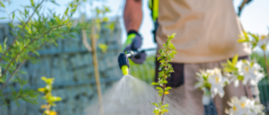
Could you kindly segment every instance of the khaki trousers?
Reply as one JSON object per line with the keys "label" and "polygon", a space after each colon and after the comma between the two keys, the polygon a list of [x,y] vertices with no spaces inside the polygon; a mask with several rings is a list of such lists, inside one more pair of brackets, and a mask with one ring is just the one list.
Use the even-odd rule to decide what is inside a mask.
{"label": "khaki trousers", "polygon": [[[226,63],[226,59],[222,61],[212,62],[207,63],[187,64],[177,64],[177,66],[173,62],[172,64],[175,71],[173,75],[170,76],[173,77],[173,78],[169,78],[168,81],[172,80],[173,79],[172,83],[170,84],[175,84],[176,87],[172,88],[169,92],[170,92],[167,96],[173,100],[177,103],[181,105],[182,109],[179,110],[182,110],[181,114],[190,115],[203,115],[204,113],[204,107],[202,103],[202,101],[203,91],[194,87],[197,81],[196,76],[197,78],[196,73],[201,69],[205,69],[222,68],[222,63]],[[235,87],[232,83],[224,87],[225,94],[223,98],[221,98],[217,95],[214,99],[214,101],[218,115],[226,115],[225,113],[225,109],[229,107],[227,103],[227,101],[229,101],[231,97],[236,96],[240,98],[242,96],[246,96],[252,99],[252,95],[249,89],[248,85],[244,85],[241,83],[239,83],[239,87]],[[157,61],[156,66],[156,71],[158,70],[159,64]],[[258,97],[258,94],[253,94],[254,97]],[[156,72],[156,77],[155,81],[157,81],[157,74]],[[184,77],[182,78],[174,78],[174,77]],[[173,80],[182,80],[184,81],[175,81]],[[182,72],[180,68],[184,69],[183,70]],[[182,83],[177,85],[176,84],[176,83]],[[170,115],[170,112],[169,113],[165,115]],[[177,67],[179,66],[183,66],[181,67]]]}

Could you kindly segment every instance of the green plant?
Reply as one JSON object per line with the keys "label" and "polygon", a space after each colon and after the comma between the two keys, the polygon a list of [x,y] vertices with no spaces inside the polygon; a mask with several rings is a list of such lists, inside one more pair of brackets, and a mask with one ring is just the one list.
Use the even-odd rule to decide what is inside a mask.
{"label": "green plant", "polygon": [[241,35],[239,40],[237,41],[240,43],[247,43],[251,45],[252,46],[251,49],[253,50],[257,47],[258,47],[263,51],[265,63],[266,68],[268,77],[269,77],[269,64],[266,53],[267,49],[267,44],[269,41],[269,34],[265,35],[258,35],[248,32],[243,31],[243,35]]}
{"label": "green plant", "polygon": [[[90,20],[92,21],[84,22],[84,21],[80,23],[79,24],[80,29],[82,29],[83,38],[83,42],[85,46],[92,54],[94,70],[94,73],[96,82],[98,97],[100,108],[99,106],[100,112],[100,114],[103,115],[102,95],[102,93],[100,84],[99,69],[98,65],[97,52],[96,48],[97,46],[97,42],[96,42],[99,37],[99,34],[101,30],[101,23],[104,22],[108,22],[108,18],[106,17],[105,16],[106,13],[110,12],[109,8],[105,6],[101,7],[103,8],[96,7],[95,10],[91,10],[95,15],[95,19]],[[101,42],[98,46],[104,54],[106,52],[108,47],[107,46],[106,44],[101,44]],[[87,36],[88,34],[91,41],[91,47],[88,43],[87,40]],[[81,20],[84,20],[85,16],[84,18],[85,15],[81,15]],[[107,27],[112,30],[113,30],[112,26],[105,26]],[[112,24],[113,23],[109,24],[112,25]],[[91,3],[93,2],[92,0]]]}
{"label": "green plant", "polygon": [[174,45],[171,42],[171,40],[175,37],[175,33],[170,36],[168,34],[168,38],[167,41],[162,47],[159,51],[160,56],[156,59],[160,62],[159,71],[160,71],[158,77],[158,82],[153,82],[152,85],[158,85],[156,88],[158,91],[159,96],[161,97],[161,101],[158,103],[151,103],[156,106],[156,107],[153,112],[156,115],[161,115],[166,112],[168,112],[168,104],[164,104],[163,102],[164,100],[164,96],[170,92],[168,91],[172,88],[165,85],[169,82],[167,82],[167,78],[170,77],[170,73],[174,72],[174,71],[171,64],[168,62],[171,62],[174,57],[174,56],[176,53]]}
{"label": "green plant", "polygon": [[[24,73],[20,70],[21,66],[27,61],[33,62],[34,63],[38,61],[34,58],[39,55],[38,50],[48,43],[52,43],[57,45],[56,40],[60,38],[64,38],[68,36],[74,37],[73,32],[76,32],[76,27],[72,27],[73,21],[70,19],[76,10],[80,0],[73,0],[66,9],[63,15],[57,14],[52,10],[49,9],[49,14],[45,15],[40,15],[45,11],[44,8],[46,3],[50,2],[56,5],[59,5],[53,0],[42,0],[37,3],[33,1],[35,0],[30,0],[31,5],[27,5],[23,6],[23,10],[16,10],[9,13],[6,9],[8,17],[1,17],[1,19],[9,18],[10,20],[9,26],[13,29],[9,32],[14,36],[10,45],[6,41],[10,38],[5,38],[4,44],[0,44],[0,66],[3,71],[0,76],[0,96],[2,97],[0,101],[0,105],[8,104],[5,100],[11,100],[16,102],[21,99],[28,102],[35,103],[37,98],[38,93],[30,89],[24,88],[24,86],[27,82],[27,80],[22,79],[16,75]],[[13,93],[9,94],[5,94],[4,98],[2,90],[5,89],[9,82],[19,83],[20,87],[18,91],[13,90]],[[0,8],[7,9],[6,7],[7,3],[0,1]],[[14,19],[19,20],[19,23],[15,23]],[[16,16],[15,13],[19,13],[19,16]],[[12,90],[13,88],[11,85],[10,87]],[[15,79],[11,79],[15,76]]]}
{"label": "green plant", "polygon": [[151,84],[153,82],[155,74],[155,67],[154,63],[156,58],[154,57],[156,57],[153,53],[152,55],[148,56],[146,60],[145,60],[143,64],[139,64],[135,63],[130,59],[129,60],[130,68],[130,72],[129,74],[149,84]]}
{"label": "green plant", "polygon": [[56,106],[54,102],[61,101],[61,98],[56,96],[53,96],[51,92],[53,88],[52,83],[53,85],[54,78],[50,78],[42,77],[41,78],[46,84],[46,86],[42,88],[40,88],[37,90],[45,95],[44,98],[46,100],[47,104],[41,106],[41,108],[45,109],[44,113],[42,114],[47,115],[57,115],[57,113],[56,112],[51,110],[51,108],[50,110],[51,106]]}
{"label": "green plant", "polygon": [[[83,38],[83,42],[85,46],[88,50],[92,52],[93,49],[91,47],[87,42],[87,36],[90,38],[94,38],[95,42],[95,46],[96,44],[96,38],[97,40],[100,36],[99,33],[101,32],[102,24],[103,23],[104,23],[104,27],[109,28],[111,31],[112,32],[114,28],[115,24],[114,22],[109,22],[109,19],[105,15],[110,12],[110,10],[107,6],[103,6],[101,7],[97,7],[94,9],[89,10],[96,16],[94,16],[95,18],[90,21],[85,21],[86,15],[85,13],[82,13],[80,17],[81,18],[81,22],[78,25],[79,28],[83,30],[82,33],[84,34]],[[100,50],[104,53],[106,52],[108,47],[107,44],[103,43],[100,43],[97,45]],[[94,1],[90,1],[91,4],[90,5],[94,4],[92,2]],[[84,7],[86,6],[82,6],[80,7]]]}

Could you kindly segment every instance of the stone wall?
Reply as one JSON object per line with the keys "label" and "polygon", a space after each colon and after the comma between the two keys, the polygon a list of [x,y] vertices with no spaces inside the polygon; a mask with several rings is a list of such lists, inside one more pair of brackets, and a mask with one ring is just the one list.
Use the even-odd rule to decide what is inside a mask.
{"label": "stone wall", "polygon": [[[40,87],[44,87],[45,83],[40,79],[42,76],[51,77],[55,78],[54,84],[53,95],[62,97],[62,102],[56,102],[57,106],[53,108],[57,111],[58,115],[82,115],[86,107],[90,105],[93,101],[97,100],[97,95],[96,84],[94,74],[94,69],[92,59],[92,55],[85,47],[82,42],[82,34],[74,34],[77,38],[67,38],[58,40],[58,47],[51,45],[45,46],[40,52],[39,50],[40,56],[36,58],[38,58],[39,62],[35,64],[27,61],[21,69],[27,73],[23,75],[19,75],[19,77],[29,80],[29,82],[25,85],[35,90]],[[108,49],[106,53],[102,53],[98,47],[98,57],[99,69],[102,91],[104,92],[116,81],[122,77],[122,75],[117,62],[117,57],[120,52],[121,46],[121,29],[117,18],[114,25],[116,25],[113,31],[103,27],[100,34],[100,38],[98,39],[98,43],[103,43],[108,45]],[[0,107],[0,115],[41,115],[43,111],[40,106],[46,102],[39,97],[38,104],[36,105],[22,101],[18,101],[19,105],[18,107],[14,101],[10,101],[10,105]],[[10,32],[11,28],[6,24],[0,24],[0,40],[2,43],[7,36],[9,38],[8,42],[11,42],[14,38]],[[10,93],[12,90],[5,90],[4,93]],[[18,87],[18,84],[12,84],[15,88]]]}

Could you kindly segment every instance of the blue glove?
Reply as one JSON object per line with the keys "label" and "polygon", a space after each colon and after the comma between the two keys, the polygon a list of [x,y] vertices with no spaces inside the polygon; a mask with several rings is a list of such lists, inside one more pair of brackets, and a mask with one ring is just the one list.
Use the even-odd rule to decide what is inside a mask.
{"label": "blue glove", "polygon": [[[134,51],[139,51],[137,50],[141,47],[142,43],[142,38],[139,33],[133,30],[132,30],[128,32],[128,35],[125,43],[123,48],[124,52],[131,51],[131,50]],[[146,54],[143,50],[142,52],[140,52],[136,55],[131,57],[131,60],[136,63],[138,64],[142,64],[146,59]]]}

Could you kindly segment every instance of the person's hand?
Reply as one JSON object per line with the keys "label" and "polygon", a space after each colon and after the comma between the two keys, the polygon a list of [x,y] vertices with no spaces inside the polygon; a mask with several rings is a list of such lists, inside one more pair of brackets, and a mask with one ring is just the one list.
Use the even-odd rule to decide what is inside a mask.
{"label": "person's hand", "polygon": [[[140,48],[142,44],[142,38],[138,32],[134,31],[129,31],[128,34],[126,41],[124,45],[123,50],[124,52],[131,51],[138,51],[139,47]],[[146,59],[146,54],[143,50],[142,52],[140,52],[136,55],[131,57],[132,61],[138,64],[142,64]]]}

